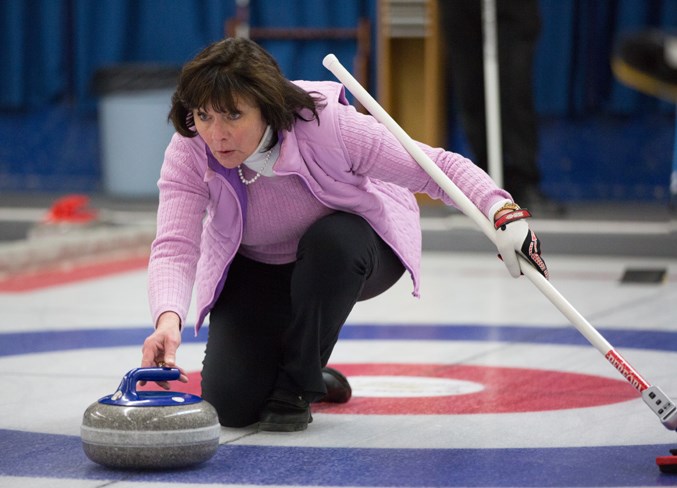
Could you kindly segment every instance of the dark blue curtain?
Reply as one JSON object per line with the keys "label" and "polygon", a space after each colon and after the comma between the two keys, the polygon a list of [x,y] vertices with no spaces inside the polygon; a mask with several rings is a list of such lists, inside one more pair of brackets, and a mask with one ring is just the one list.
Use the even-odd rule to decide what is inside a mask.
{"label": "dark blue curtain", "polygon": [[0,59],[3,75],[0,79],[0,109],[17,109],[37,107],[67,98],[86,104],[92,103],[91,83],[94,72],[100,67],[123,63],[148,62],[180,65],[194,55],[201,47],[223,36],[225,19],[233,15],[236,8],[232,0],[3,0],[0,4]]}
{"label": "dark blue curtain", "polygon": [[[236,15],[235,0],[3,0],[0,4],[0,59],[3,75],[0,79],[0,109],[17,109],[39,106],[67,98],[86,104],[92,102],[91,83],[93,73],[100,67],[121,63],[146,62],[181,65],[207,44],[223,36],[225,19]],[[622,86],[613,79],[609,64],[609,58],[615,39],[621,33],[651,26],[673,28],[677,27],[677,0],[541,0],[543,28],[537,58],[535,82],[538,112],[555,115],[584,114],[597,111],[631,113],[646,105],[643,95]],[[359,17],[370,17],[375,32],[377,0],[251,0],[250,22],[254,26],[300,27],[354,27]],[[271,51],[289,78],[321,79],[330,76],[320,64],[325,53],[334,52],[347,65],[352,65],[355,43],[344,41],[267,41],[262,43]]]}
{"label": "dark blue curtain", "polygon": [[[360,17],[372,18],[372,34],[376,31],[376,0],[345,0],[341,1],[329,0],[320,1],[296,0],[282,2],[271,0],[253,0],[251,11],[251,25],[257,26],[291,28],[298,27],[329,28],[355,28]],[[327,53],[334,53],[349,70],[352,66],[356,48],[356,42],[351,40],[320,40],[312,42],[292,41],[262,41],[261,44],[273,54],[288,77],[295,79],[317,80],[334,78],[322,65],[322,60]],[[376,52],[375,46],[376,38],[372,35],[372,53]]]}
{"label": "dark blue curtain", "polygon": [[52,102],[63,94],[67,85],[67,73],[63,51],[68,36],[64,4],[49,0],[3,0],[0,4],[0,63],[2,74],[0,78],[0,108],[15,109]]}
{"label": "dark blue curtain", "polygon": [[181,65],[195,55],[200,48],[224,36],[224,20],[234,14],[234,2],[221,0],[111,0],[107,1],[87,0],[74,0],[72,4],[73,26],[73,58],[69,64],[74,76],[74,91],[77,99],[86,99],[91,96],[91,78],[97,68],[124,63],[154,63],[174,65]]}

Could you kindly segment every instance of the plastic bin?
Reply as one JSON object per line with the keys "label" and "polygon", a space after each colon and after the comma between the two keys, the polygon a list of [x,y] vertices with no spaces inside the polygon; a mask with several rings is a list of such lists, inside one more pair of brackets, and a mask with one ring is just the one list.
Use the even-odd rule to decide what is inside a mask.
{"label": "plastic bin", "polygon": [[143,65],[119,65],[101,69],[96,72],[93,82],[94,90],[99,96],[98,112],[104,189],[109,195],[125,197],[151,197],[158,194],[157,184],[165,150],[175,130],[167,119],[180,68],[172,66]]}

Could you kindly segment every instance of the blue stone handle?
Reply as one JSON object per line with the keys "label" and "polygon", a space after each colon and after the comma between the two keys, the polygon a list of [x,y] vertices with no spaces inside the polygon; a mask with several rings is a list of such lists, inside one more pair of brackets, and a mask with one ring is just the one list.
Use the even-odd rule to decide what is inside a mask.
{"label": "blue stone handle", "polygon": [[136,390],[136,386],[139,381],[164,381],[177,380],[180,376],[180,372],[178,368],[158,367],[150,367],[146,368],[137,368],[130,371],[124,376],[114,395],[112,396],[112,400],[123,402],[134,401],[139,401],[139,396]]}
{"label": "blue stone handle", "polygon": [[145,368],[137,368],[128,372],[125,378],[128,378],[131,383],[130,387],[135,389],[135,386],[138,381],[162,381],[177,380],[180,376],[180,372],[178,368],[160,367],[149,367]]}

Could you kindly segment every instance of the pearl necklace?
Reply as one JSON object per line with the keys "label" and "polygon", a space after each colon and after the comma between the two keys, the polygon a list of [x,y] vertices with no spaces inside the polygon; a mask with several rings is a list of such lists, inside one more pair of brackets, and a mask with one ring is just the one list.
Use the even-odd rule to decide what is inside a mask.
{"label": "pearl necklace", "polygon": [[252,184],[258,180],[261,175],[261,173],[265,171],[267,167],[272,153],[272,149],[267,152],[265,160],[260,172],[256,172],[256,175],[250,179],[246,179],[243,174],[242,165],[238,165],[237,169],[239,177],[242,183],[248,186]]}

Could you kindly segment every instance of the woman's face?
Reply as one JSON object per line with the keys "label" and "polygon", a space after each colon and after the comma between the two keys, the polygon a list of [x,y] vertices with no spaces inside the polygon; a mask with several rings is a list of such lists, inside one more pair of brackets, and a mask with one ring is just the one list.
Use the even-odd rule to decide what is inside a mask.
{"label": "woman's face", "polygon": [[235,168],[251,155],[258,146],[267,125],[262,116],[259,108],[251,105],[245,99],[239,99],[236,104],[237,110],[233,113],[216,112],[211,106],[193,110],[194,121],[196,130],[208,146],[219,163],[223,166],[230,169]]}

